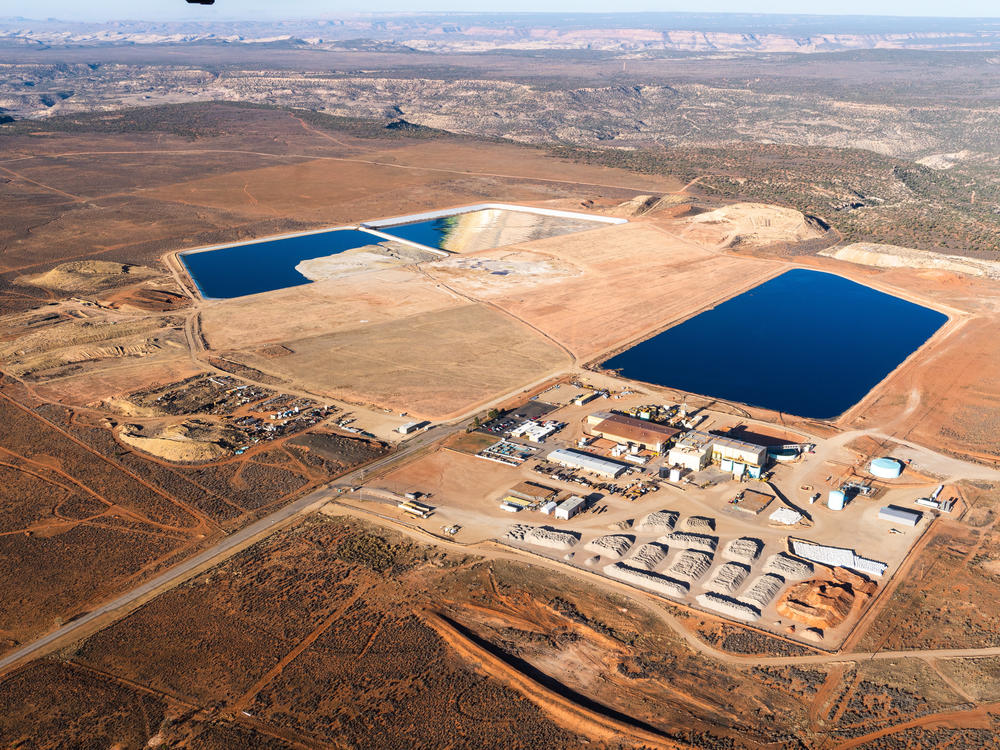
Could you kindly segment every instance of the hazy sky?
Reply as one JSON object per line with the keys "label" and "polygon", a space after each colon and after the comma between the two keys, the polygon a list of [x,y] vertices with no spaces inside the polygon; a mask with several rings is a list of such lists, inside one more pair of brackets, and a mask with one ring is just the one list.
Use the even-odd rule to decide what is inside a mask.
{"label": "hazy sky", "polygon": [[[145,20],[251,19],[294,18],[330,16],[353,11],[487,11],[501,9],[512,12],[531,11],[584,11],[609,12],[608,3],[589,0],[507,0],[501,4],[463,0],[304,0],[217,0],[214,6],[190,5],[183,0],[37,0],[25,3],[0,0],[0,16],[51,17],[70,20],[140,19]],[[613,5],[616,11],[669,11],[846,14],[923,16],[1000,16],[1000,3],[996,0],[957,0],[943,4],[937,0],[701,0],[693,6],[689,0],[622,0]]]}

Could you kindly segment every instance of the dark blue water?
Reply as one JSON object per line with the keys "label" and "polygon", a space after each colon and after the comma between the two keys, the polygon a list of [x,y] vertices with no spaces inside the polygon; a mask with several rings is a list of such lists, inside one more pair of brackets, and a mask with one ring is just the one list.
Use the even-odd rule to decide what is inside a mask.
{"label": "dark blue water", "polygon": [[627,350],[604,363],[604,368],[621,369],[624,377],[805,417],[827,419],[848,410],[947,321],[943,314],[828,273],[797,269],[786,273]]}
{"label": "dark blue water", "polygon": [[455,216],[449,216],[406,224],[378,227],[378,230],[387,234],[424,245],[431,248],[444,249],[444,244],[449,234],[457,224]]}
{"label": "dark blue water", "polygon": [[332,230],[325,232],[283,239],[269,240],[215,250],[179,255],[181,261],[198,286],[203,296],[211,298],[231,298],[311,283],[308,279],[295,270],[295,266],[301,261],[340,253],[347,250],[381,242],[381,238],[365,232],[354,230]]}

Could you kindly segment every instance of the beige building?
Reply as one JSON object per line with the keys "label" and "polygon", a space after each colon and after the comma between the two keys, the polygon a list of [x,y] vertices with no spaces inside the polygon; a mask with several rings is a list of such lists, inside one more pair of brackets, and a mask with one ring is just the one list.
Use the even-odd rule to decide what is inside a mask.
{"label": "beige building", "polygon": [[726,437],[714,437],[712,447],[712,461],[720,463],[725,460],[730,460],[734,462],[756,467],[763,467],[767,461],[767,448],[762,446]]}
{"label": "beige building", "polygon": [[623,444],[638,445],[644,449],[662,453],[671,442],[680,434],[680,430],[656,423],[610,412],[597,412],[588,416],[588,426],[590,434]]}
{"label": "beige building", "polygon": [[669,464],[673,466],[678,466],[694,471],[699,471],[709,464],[711,456],[713,443],[715,436],[705,433],[694,431],[689,431],[681,436],[669,451],[667,459]]}

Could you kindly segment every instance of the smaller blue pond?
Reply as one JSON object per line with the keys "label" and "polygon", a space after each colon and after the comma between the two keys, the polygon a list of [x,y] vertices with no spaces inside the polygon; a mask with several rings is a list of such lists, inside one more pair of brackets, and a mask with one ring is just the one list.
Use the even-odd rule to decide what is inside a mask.
{"label": "smaller blue pond", "polygon": [[798,269],[786,273],[635,346],[605,362],[603,367],[621,370],[624,377],[805,417],[827,419],[837,416],[853,406],[946,322],[946,315],[829,273]]}
{"label": "smaller blue pond", "polygon": [[337,254],[347,250],[379,243],[382,239],[366,232],[354,230],[333,230],[308,235],[250,243],[214,250],[181,254],[180,259],[205,298],[231,298],[275,290],[310,283],[310,280],[295,270],[296,265],[305,260]]}
{"label": "smaller blue pond", "polygon": [[396,237],[418,243],[430,248],[445,249],[445,243],[449,235],[456,227],[458,223],[458,215],[454,215],[405,224],[378,227],[378,230]]}

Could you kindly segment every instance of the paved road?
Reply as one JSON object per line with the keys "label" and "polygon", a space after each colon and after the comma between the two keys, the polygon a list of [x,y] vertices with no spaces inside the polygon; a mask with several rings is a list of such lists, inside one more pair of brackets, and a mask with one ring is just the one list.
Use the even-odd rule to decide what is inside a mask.
{"label": "paved road", "polygon": [[[265,533],[296,515],[317,509],[338,494],[328,485],[297,500],[222,540],[207,550],[177,565],[134,589],[72,621],[44,636],[0,658],[0,671],[41,651],[55,642],[63,640],[105,615],[128,606],[145,596],[182,578],[205,564],[222,561],[243,544]],[[435,427],[409,440],[401,450],[338,478],[337,484],[352,484],[366,474],[399,460],[465,427],[465,422],[456,425]]]}

